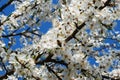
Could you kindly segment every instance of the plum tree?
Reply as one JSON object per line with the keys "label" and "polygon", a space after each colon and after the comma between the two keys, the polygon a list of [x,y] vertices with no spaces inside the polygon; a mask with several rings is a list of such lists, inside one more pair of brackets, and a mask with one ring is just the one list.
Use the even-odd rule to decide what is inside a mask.
{"label": "plum tree", "polygon": [[[116,20],[120,19],[120,0],[59,0],[57,4],[52,3],[53,0],[10,0],[0,8],[1,13],[8,5],[13,4],[15,5],[15,10],[8,16],[1,14],[0,17],[0,65],[2,71],[6,72],[0,76],[0,79],[11,80],[18,80],[20,77],[26,80],[107,80],[105,79],[112,80],[120,80],[120,32],[114,29],[116,25]],[[45,34],[41,35],[39,29],[42,21],[48,21],[52,23],[52,28]],[[11,49],[11,46],[15,44],[16,42],[15,36],[19,36],[19,39],[24,46],[22,48],[14,50]],[[4,42],[3,38],[9,39],[8,43]],[[29,39],[33,43],[29,45]],[[7,28],[7,33],[6,31]]]}

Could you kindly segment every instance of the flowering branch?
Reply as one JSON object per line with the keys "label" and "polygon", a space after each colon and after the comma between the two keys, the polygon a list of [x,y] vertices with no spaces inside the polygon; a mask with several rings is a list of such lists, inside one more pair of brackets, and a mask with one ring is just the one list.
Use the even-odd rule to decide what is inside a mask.
{"label": "flowering branch", "polygon": [[[60,80],[64,79],[65,80],[80,80],[91,79],[99,80],[110,79],[112,80],[119,79],[119,59],[119,55],[120,50],[116,50],[119,46],[113,43],[120,41],[120,37],[119,32],[114,32],[119,34],[118,35],[114,35],[113,31],[109,32],[106,30],[110,30],[114,29],[114,20],[119,19],[120,17],[120,4],[119,0],[111,1],[113,0],[59,0],[57,4],[53,4],[51,0],[17,0],[13,3],[16,5],[15,11],[8,16],[0,15],[0,22],[1,20],[0,27],[1,25],[0,32],[0,54],[1,64],[2,68],[6,71],[6,74],[0,77],[0,79],[6,78],[11,80],[11,78],[14,80],[19,78],[17,77],[22,75],[25,79],[45,80],[49,79],[52,80],[56,79]],[[20,36],[21,43],[25,44],[25,48],[14,50],[16,51],[12,51],[8,48],[9,44],[7,42],[7,49],[2,39],[6,38],[12,41],[10,43],[12,46],[17,40],[13,36]],[[47,33],[42,36],[39,32],[39,28],[41,21],[48,21],[52,22],[53,26]],[[105,43],[105,39],[110,39],[116,41],[112,43]],[[14,67],[14,69],[10,66],[6,66],[4,63],[7,61]],[[113,71],[109,72],[107,71],[112,65]],[[28,40],[32,40],[32,45],[27,45],[29,44]],[[11,32],[6,33],[6,27]],[[1,11],[6,8],[5,4],[3,9],[0,10]],[[7,4],[8,6],[13,2]],[[118,61],[115,64],[114,61]],[[29,26],[26,30],[27,25]],[[25,29],[21,31],[21,29]],[[28,72],[28,74],[25,73]],[[40,36],[40,41],[39,39]]]}
{"label": "flowering branch", "polygon": [[[104,4],[104,6],[99,7],[99,10],[101,10],[107,6],[110,6],[110,4],[112,0],[107,0]],[[112,5],[112,7],[113,7],[113,6]]]}
{"label": "flowering branch", "polygon": [[72,39],[73,38],[74,38],[77,33],[85,26],[85,22],[82,23],[82,24],[78,26],[76,22],[75,24],[76,28],[70,36],[65,39],[65,41],[66,43]]}

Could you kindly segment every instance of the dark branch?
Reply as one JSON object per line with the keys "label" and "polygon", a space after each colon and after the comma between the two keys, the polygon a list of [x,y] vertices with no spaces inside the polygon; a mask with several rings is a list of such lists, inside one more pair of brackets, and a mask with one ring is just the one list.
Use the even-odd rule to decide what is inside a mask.
{"label": "dark branch", "polygon": [[5,65],[2,60],[2,57],[0,57],[0,59],[1,65],[6,72],[4,75],[0,75],[0,80],[2,79],[2,80],[7,78],[9,76],[7,75],[12,75],[14,72],[14,68],[11,70],[7,70],[6,66]]}
{"label": "dark branch", "polygon": [[65,39],[65,41],[66,43],[71,40],[71,39],[75,37],[75,36],[79,31],[80,30],[85,26],[85,22],[83,22],[80,26],[76,25],[78,24],[76,23],[75,22],[76,28],[70,36]]}
{"label": "dark branch", "polygon": [[52,60],[53,54],[49,54],[49,55],[45,60],[39,61],[37,60],[39,59],[41,55],[38,55],[40,56],[36,58],[35,61],[36,64],[39,64],[44,65],[42,64],[47,63],[51,62],[56,64],[60,64],[65,66],[68,67],[68,65],[65,61],[61,60],[60,61],[53,59]]}
{"label": "dark branch", "polygon": [[29,36],[25,34],[30,33],[39,37],[41,37],[41,34],[37,33],[39,34],[35,33],[37,30],[29,30],[32,28],[29,27],[28,29],[22,32],[18,33],[15,33],[21,29],[18,29],[9,34],[5,35],[2,35],[3,38],[7,38],[15,36],[22,36],[22,35],[28,38],[31,38],[32,40],[32,36],[29,35]]}
{"label": "dark branch", "polygon": [[[16,56],[15,58],[21,65],[23,67],[31,71],[29,67],[26,66],[26,65],[19,61],[19,60]],[[36,76],[32,75],[33,78],[37,80],[42,80],[38,77],[34,77]],[[26,64],[27,64],[27,63],[26,62]]]}
{"label": "dark branch", "polygon": [[8,2],[1,7],[0,8],[0,12],[12,3],[14,0],[8,0]]}
{"label": "dark branch", "polygon": [[117,79],[109,77],[109,76],[102,75],[102,80],[106,79],[111,80],[120,80],[120,78]]}
{"label": "dark branch", "polygon": [[[75,36],[85,25],[85,20],[79,27],[76,22],[75,24],[76,28],[71,35],[66,38],[65,41],[66,43],[72,39],[73,38],[75,38]],[[105,8],[106,6],[110,6],[110,4],[111,0],[107,0],[104,4],[104,6],[99,7],[99,10],[101,10]],[[94,3],[95,3],[95,2],[94,1]]]}
{"label": "dark branch", "polygon": [[99,7],[99,10],[101,10],[105,8],[105,7],[110,5],[111,0],[107,0],[104,4],[104,6]]}
{"label": "dark branch", "polygon": [[[92,76],[94,78],[96,78],[96,76],[92,75],[94,74],[89,73],[89,71],[85,69],[81,69],[82,74],[87,77],[88,75],[88,74]],[[104,75],[100,75],[102,76],[102,80],[106,80],[104,79],[111,80],[120,80],[120,78],[118,78],[116,79],[109,76]]]}
{"label": "dark branch", "polygon": [[8,72],[4,75],[0,76],[0,80],[6,79],[8,76],[9,75],[13,75],[14,73],[14,69]]}
{"label": "dark branch", "polygon": [[52,69],[50,68],[52,67],[50,67],[46,64],[48,71],[53,73],[53,75],[54,73],[56,77],[60,80],[63,80],[59,77],[61,76],[57,76],[59,75]]}

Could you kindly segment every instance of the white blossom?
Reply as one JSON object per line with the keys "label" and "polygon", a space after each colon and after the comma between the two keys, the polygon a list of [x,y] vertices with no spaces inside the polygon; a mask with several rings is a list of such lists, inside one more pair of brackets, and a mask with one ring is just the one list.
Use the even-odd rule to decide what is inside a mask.
{"label": "white blossom", "polygon": [[[120,60],[116,64],[118,65],[113,65],[115,60],[119,60],[120,49],[116,50],[118,45],[116,43],[120,43],[120,38],[119,31],[115,32],[114,28],[115,24],[114,21],[120,19],[120,1],[118,0],[112,1],[114,0],[107,1],[109,0],[59,0],[57,4],[52,5],[52,0],[20,0],[18,1],[16,0],[12,2],[15,6],[15,10],[9,16],[1,15],[0,16],[0,59],[1,64],[6,64],[4,65],[0,65],[0,70],[6,70],[5,77],[7,74],[6,80],[17,80],[19,76],[29,80],[57,80],[57,79],[61,80],[65,79],[66,80],[102,80],[103,75],[108,77],[112,79],[112,78],[119,79],[120,77],[120,70],[115,68],[119,68]],[[49,29],[46,34],[43,34],[40,38],[33,35],[33,32],[35,35],[39,35],[39,32],[35,31],[38,30],[42,27],[39,27],[43,21],[48,21],[52,23],[52,28]],[[19,36],[21,45],[25,45],[20,49],[12,50],[11,45],[17,42],[16,38],[14,42],[14,36]],[[18,32],[18,30],[29,26],[29,28],[25,31]],[[115,43],[105,42],[108,39],[112,40],[117,42]],[[4,42],[3,38],[7,38],[8,44]],[[9,30],[8,33],[4,33],[6,28]],[[109,70],[112,66],[113,70],[110,72]],[[30,46],[29,41],[31,41],[31,45]],[[11,75],[8,74],[10,70]],[[55,11],[51,10],[55,9]]]}

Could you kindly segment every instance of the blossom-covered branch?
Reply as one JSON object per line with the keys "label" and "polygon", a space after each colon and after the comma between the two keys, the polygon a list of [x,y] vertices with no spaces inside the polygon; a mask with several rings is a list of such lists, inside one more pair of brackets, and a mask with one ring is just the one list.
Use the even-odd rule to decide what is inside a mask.
{"label": "blossom-covered branch", "polygon": [[[120,80],[120,59],[119,55],[120,51],[120,31],[116,31],[115,28],[116,20],[120,20],[120,1],[118,0],[63,0],[59,0],[57,4],[53,4],[53,0],[20,0],[18,1],[13,1],[15,6],[15,11],[8,16],[0,15],[1,24],[0,33],[1,40],[0,41],[0,58],[2,59],[1,63],[1,70],[7,70],[6,74],[0,77],[0,79],[9,79],[16,80],[20,77],[29,80],[87,80],[102,80],[106,79],[115,80]],[[11,37],[17,36],[21,35],[20,40],[26,44],[23,48],[14,50],[14,51],[7,47],[2,39],[7,38],[12,41]],[[39,28],[41,21],[50,21],[52,24],[52,28],[45,34],[41,36],[41,34],[36,32]],[[25,38],[31,38],[32,44],[27,44],[28,40],[25,41]],[[11,32],[5,33],[7,28]],[[19,32],[24,26],[25,28],[23,31]],[[33,35],[37,35],[36,36],[33,39]],[[41,38],[36,37],[37,36]]]}

